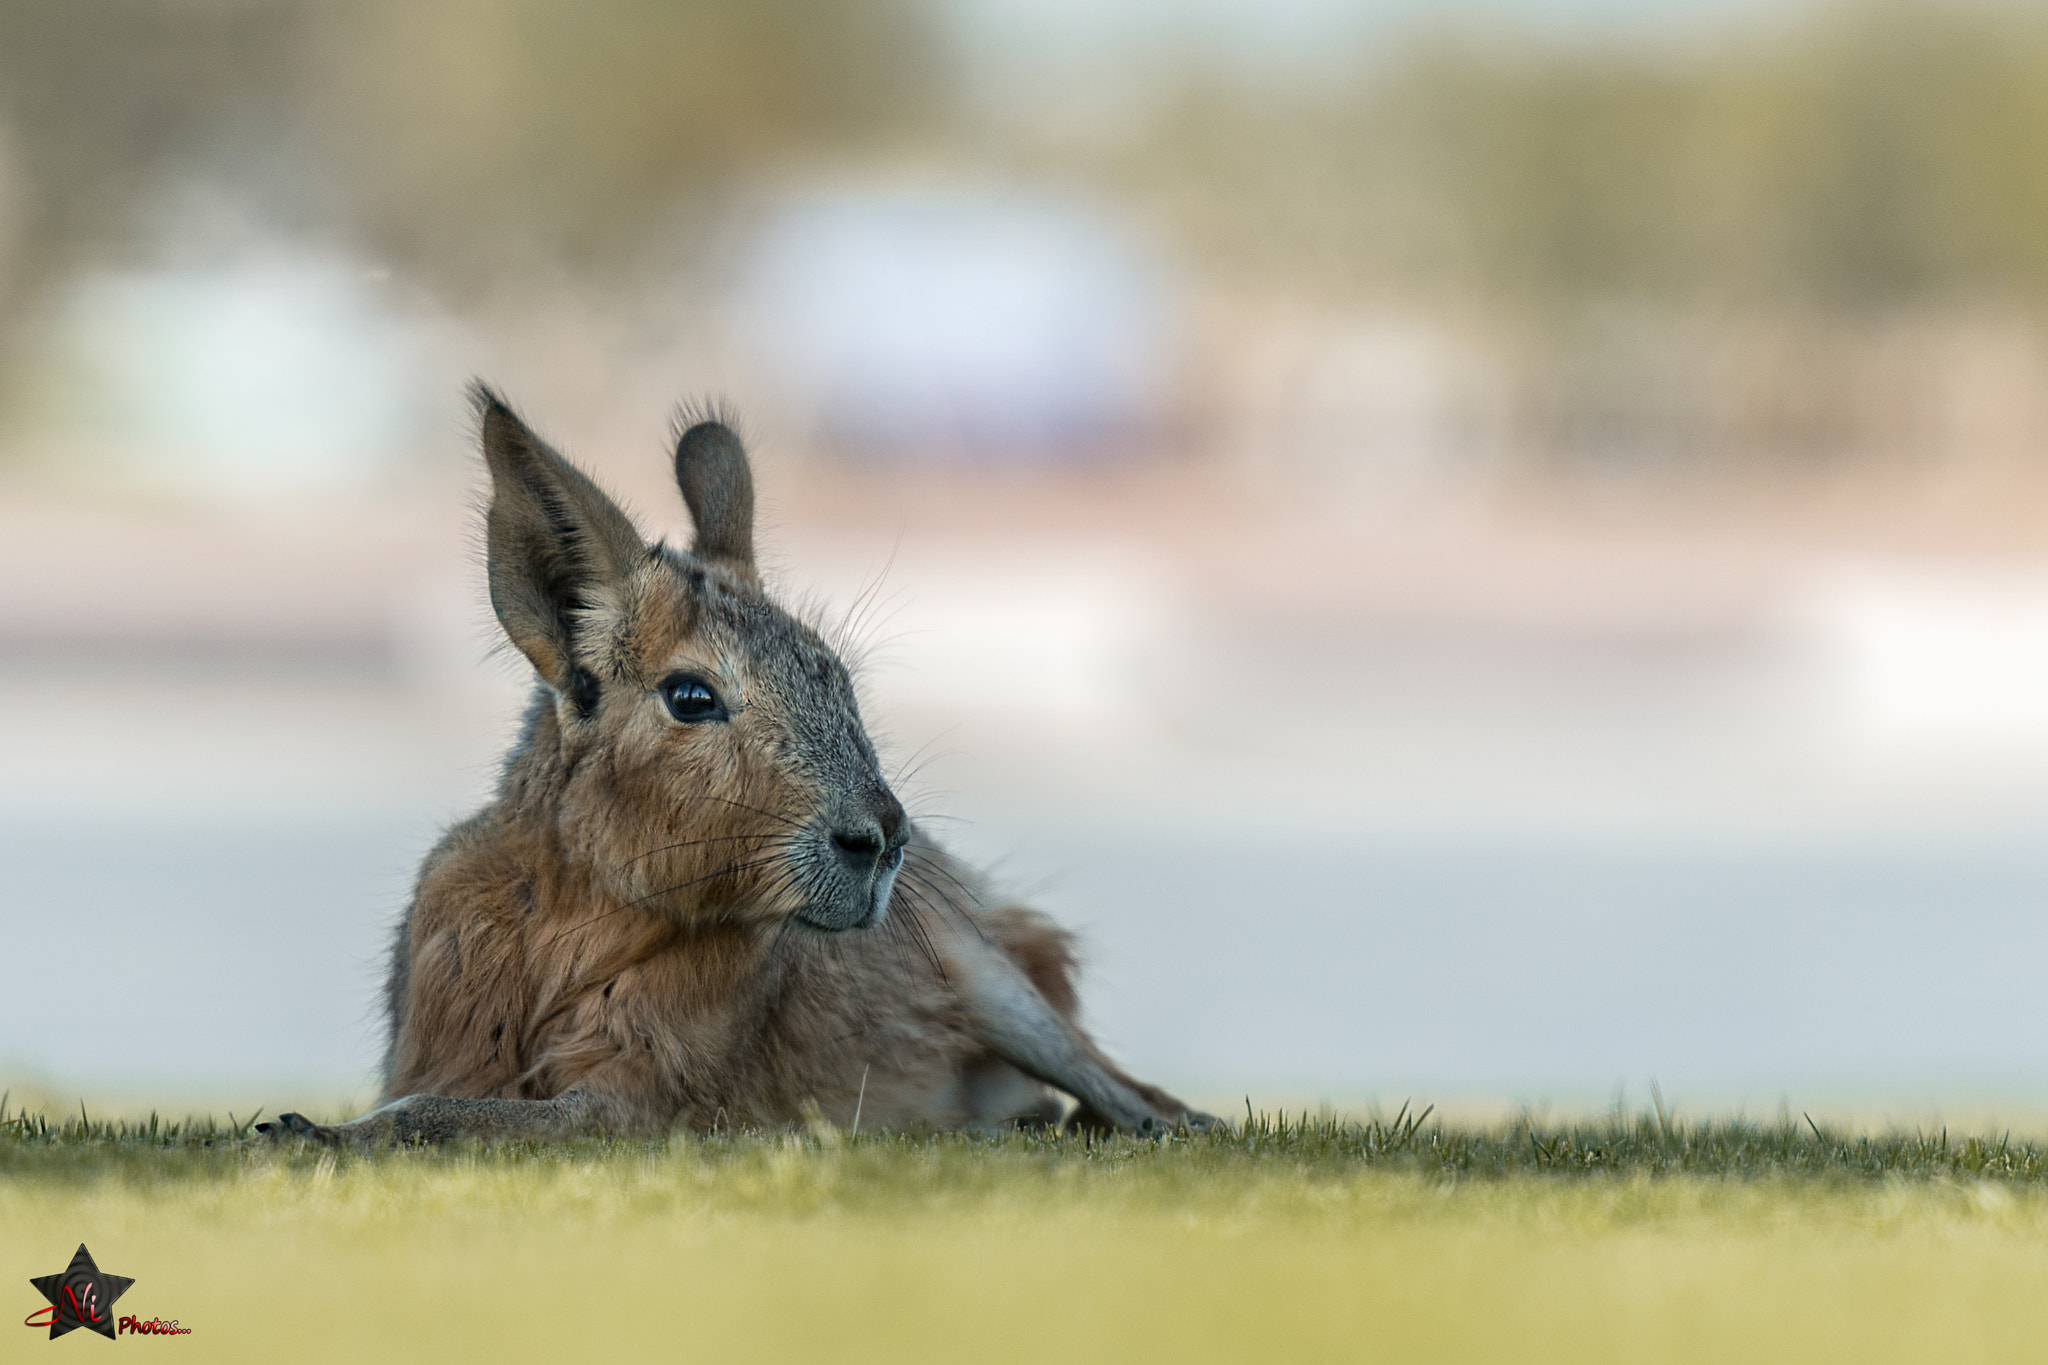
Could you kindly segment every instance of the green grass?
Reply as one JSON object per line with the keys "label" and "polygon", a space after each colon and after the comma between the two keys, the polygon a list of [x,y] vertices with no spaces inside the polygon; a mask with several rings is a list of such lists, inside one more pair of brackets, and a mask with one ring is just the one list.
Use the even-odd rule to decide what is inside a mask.
{"label": "green grass", "polygon": [[14,1115],[0,1127],[0,1278],[16,1284],[24,1315],[36,1305],[22,1278],[59,1268],[82,1239],[108,1270],[138,1279],[120,1311],[177,1319],[195,1330],[176,1347],[209,1359],[418,1357],[576,1360],[621,1355],[720,1360],[1121,1359],[1733,1360],[1778,1353],[1813,1359],[1950,1361],[2028,1358],[2048,1334],[2048,1149],[2004,1134],[1851,1133],[1809,1123],[1682,1122],[1654,1115],[1572,1124],[1453,1125],[1406,1115],[1380,1121],[1261,1117],[1227,1133],[1154,1142],[1018,1136],[995,1141],[845,1134],[821,1124],[802,1134],[345,1153],[242,1142],[228,1124],[111,1123]]}

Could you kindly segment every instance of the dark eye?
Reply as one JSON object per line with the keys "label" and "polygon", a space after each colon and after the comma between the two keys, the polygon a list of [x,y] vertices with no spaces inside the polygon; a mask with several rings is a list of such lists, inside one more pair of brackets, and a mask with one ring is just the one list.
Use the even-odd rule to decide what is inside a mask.
{"label": "dark eye", "polygon": [[659,692],[671,715],[680,722],[693,723],[725,718],[725,711],[716,694],[703,679],[687,675],[679,675],[666,680],[660,685]]}

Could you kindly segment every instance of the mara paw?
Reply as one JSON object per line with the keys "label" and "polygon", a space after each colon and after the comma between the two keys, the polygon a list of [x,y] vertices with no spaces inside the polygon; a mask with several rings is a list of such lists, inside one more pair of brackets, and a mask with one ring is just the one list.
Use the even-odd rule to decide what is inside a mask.
{"label": "mara paw", "polygon": [[279,1115],[275,1120],[255,1125],[256,1140],[272,1143],[295,1139],[323,1145],[335,1145],[344,1138],[341,1130],[333,1126],[316,1124],[296,1112],[287,1112]]}
{"label": "mara paw", "polygon": [[1176,1117],[1148,1116],[1133,1130],[1140,1135],[1161,1139],[1180,1133],[1192,1134],[1213,1131],[1227,1131],[1227,1126],[1223,1120],[1202,1111],[1186,1109]]}

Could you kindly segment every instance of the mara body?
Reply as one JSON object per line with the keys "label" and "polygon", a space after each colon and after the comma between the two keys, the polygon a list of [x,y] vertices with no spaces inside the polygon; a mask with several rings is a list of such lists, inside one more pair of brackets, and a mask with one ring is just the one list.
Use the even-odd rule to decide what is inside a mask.
{"label": "mara body", "polygon": [[1110,1063],[1079,1025],[1071,940],[1040,913],[994,899],[984,878],[927,839],[885,782],[842,661],[817,633],[766,595],[754,560],[752,476],[739,438],[719,420],[691,424],[676,440],[675,473],[695,529],[689,550],[649,543],[598,486],[534,434],[493,392],[474,393],[492,488],[487,524],[489,592],[499,623],[536,674],[532,702],[491,804],[449,832],[426,860],[390,955],[383,1104],[352,1122],[324,1126],[287,1112],[262,1132],[329,1142],[561,1136],[787,1124],[809,1115],[903,1130],[1066,1122],[1138,1130],[1215,1122]]}

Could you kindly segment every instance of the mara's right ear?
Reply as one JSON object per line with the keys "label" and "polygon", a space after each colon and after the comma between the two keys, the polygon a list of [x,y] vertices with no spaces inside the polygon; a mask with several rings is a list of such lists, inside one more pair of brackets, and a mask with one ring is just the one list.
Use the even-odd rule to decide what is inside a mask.
{"label": "mara's right ear", "polygon": [[598,682],[576,667],[572,646],[577,611],[591,604],[600,585],[622,581],[647,549],[632,521],[590,479],[531,432],[498,395],[480,383],[471,389],[481,425],[481,443],[494,485],[487,517],[488,575],[492,606],[510,640],[526,655],[544,681],[587,712]]}
{"label": "mara's right ear", "polygon": [[724,421],[708,420],[693,424],[678,437],[675,460],[678,483],[696,529],[690,553],[721,565],[749,580],[757,580],[753,543],[754,497],[748,457],[737,434]]}

